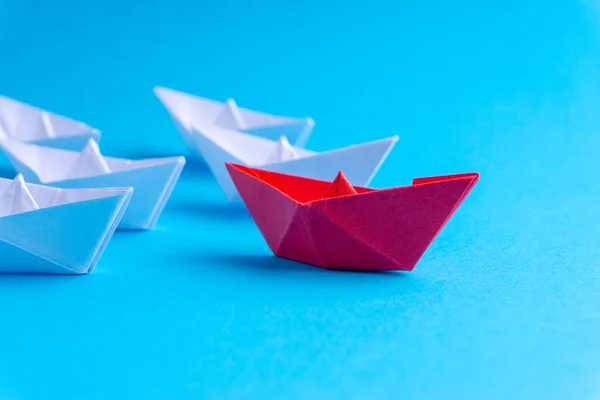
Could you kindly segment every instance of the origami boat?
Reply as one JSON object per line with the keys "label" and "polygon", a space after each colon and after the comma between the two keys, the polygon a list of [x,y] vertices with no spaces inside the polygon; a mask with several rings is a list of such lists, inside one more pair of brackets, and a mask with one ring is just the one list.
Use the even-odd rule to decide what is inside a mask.
{"label": "origami boat", "polygon": [[95,141],[90,139],[84,149],[80,152],[56,149],[12,141],[0,141],[0,146],[16,170],[24,176],[27,181],[63,188],[133,187],[135,191],[130,204],[119,226],[120,229],[149,229],[154,226],[174,188],[185,163],[185,157],[156,158],[136,161],[102,156]]}
{"label": "origami boat", "polygon": [[399,138],[395,136],[389,138],[319,153],[292,146],[284,136],[275,141],[212,125],[199,126],[194,124],[191,131],[195,146],[195,151],[201,154],[206,161],[228,199],[232,201],[241,201],[238,193],[225,166],[226,162],[241,164],[273,171],[303,176],[315,179],[328,179],[340,170],[344,170],[349,181],[356,185],[367,186]]}
{"label": "origami boat", "polygon": [[133,190],[129,188],[95,189],[59,189],[40,185],[25,183],[21,174],[13,180],[0,178],[0,273],[39,273],[62,274],[85,274],[93,270],[123,215],[130,200]]}
{"label": "origami boat", "polygon": [[[195,145],[191,130],[193,125],[199,124],[201,125],[212,124],[223,128],[241,131],[257,136],[269,139],[276,140],[281,136],[286,136],[290,142],[299,147],[303,147],[306,143],[314,126],[314,121],[310,118],[297,118],[278,116],[238,107],[234,99],[229,99],[225,102],[219,102],[162,87],[155,87],[154,93],[166,108],[178,131],[190,149],[195,150]],[[196,152],[197,157],[203,156]]]}
{"label": "origami boat", "polygon": [[94,139],[97,143],[100,139],[100,131],[85,124],[29,105],[0,95],[0,139],[10,139],[44,146],[78,151],[82,149],[89,139]]}
{"label": "origami boat", "polygon": [[391,270],[411,271],[431,243],[477,182],[480,175],[473,173],[414,179],[411,186],[378,190],[352,186],[340,171],[333,182],[312,179],[267,171],[228,163],[227,168],[247,207],[270,248],[275,255],[327,269],[380,271]]}

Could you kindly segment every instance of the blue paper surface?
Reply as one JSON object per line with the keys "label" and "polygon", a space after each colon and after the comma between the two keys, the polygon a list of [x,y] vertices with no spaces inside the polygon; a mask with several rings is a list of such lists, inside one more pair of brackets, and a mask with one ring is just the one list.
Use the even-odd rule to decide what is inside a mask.
{"label": "blue paper surface", "polygon": [[[397,134],[402,138],[372,183],[376,188],[408,184],[413,177],[476,171],[482,179],[410,275],[329,272],[273,257],[245,209],[230,207],[205,165],[189,161],[155,230],[141,233],[116,232],[93,274],[80,277],[0,276],[0,399],[175,399],[388,398],[436,399],[457,398],[593,399],[600,395],[600,313],[600,201],[598,154],[600,147],[599,13],[593,1],[515,1],[331,1],[284,2],[271,0],[206,2],[176,0],[83,2],[71,0],[0,0],[0,93],[85,122],[102,130],[102,152],[115,156],[137,158],[181,154],[186,148],[151,89],[158,84],[221,100],[233,97],[245,107],[281,115],[309,115],[317,121],[308,146],[317,152]],[[6,161],[1,175],[13,177]]]}

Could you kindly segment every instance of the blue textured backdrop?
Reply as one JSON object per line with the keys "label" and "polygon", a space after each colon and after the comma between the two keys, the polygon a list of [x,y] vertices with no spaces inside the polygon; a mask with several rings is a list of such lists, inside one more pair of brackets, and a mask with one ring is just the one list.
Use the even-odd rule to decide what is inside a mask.
{"label": "blue textured backdrop", "polygon": [[[205,167],[190,161],[155,231],[143,233],[116,233],[93,275],[78,277],[0,276],[0,399],[84,399],[313,398],[318,394],[325,398],[500,398],[587,399],[600,397],[600,279],[599,216],[600,82],[599,9],[595,1],[545,0],[491,2],[467,1],[258,1],[108,0],[93,2],[70,0],[0,0],[0,93],[85,121],[103,130],[102,150],[109,155],[140,157],[181,154],[186,150],[151,89],[158,84],[218,99],[235,97],[240,105],[286,115],[311,116],[318,122],[309,146],[317,151],[398,134],[401,140],[373,183],[377,187],[407,184],[413,176],[479,171],[483,178],[411,274],[373,274],[328,272],[272,257],[247,212],[229,207]],[[3,176],[13,175],[4,162]]]}

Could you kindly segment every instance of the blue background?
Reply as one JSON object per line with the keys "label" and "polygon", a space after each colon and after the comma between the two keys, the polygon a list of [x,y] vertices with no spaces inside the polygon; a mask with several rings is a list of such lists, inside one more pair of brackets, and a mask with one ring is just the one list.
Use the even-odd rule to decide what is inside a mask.
{"label": "blue background", "polygon": [[[600,397],[600,217],[598,165],[600,142],[600,5],[594,0],[466,1],[276,1],[108,0],[93,2],[69,0],[0,0],[0,93],[82,120],[103,130],[102,151],[110,156],[141,157],[184,154],[186,150],[151,88],[160,84],[219,100],[234,97],[241,106],[290,116],[312,116],[317,124],[308,148],[323,150],[399,134],[400,141],[372,185],[382,187],[408,184],[413,177],[476,171],[482,180],[411,273],[374,274],[329,272],[272,257],[246,210],[230,207],[205,166],[190,160],[156,229],[146,233],[116,233],[94,273],[83,277],[0,276],[0,399],[82,399],[315,398],[496,398],[591,399]],[[14,176],[3,160],[3,176]]]}

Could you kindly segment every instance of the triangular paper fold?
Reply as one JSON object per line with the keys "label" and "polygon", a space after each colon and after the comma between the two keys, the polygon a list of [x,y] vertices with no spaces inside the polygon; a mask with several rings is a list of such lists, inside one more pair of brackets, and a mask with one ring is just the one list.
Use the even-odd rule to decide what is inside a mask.
{"label": "triangular paper fold", "polygon": [[[231,164],[226,165],[242,198],[275,255],[331,269],[380,270],[398,270],[411,271],[434,239],[478,181],[479,175],[475,173],[416,179],[411,186],[377,190],[354,186],[347,183],[340,174],[331,182],[300,177]],[[275,199],[263,203],[260,199]]]}
{"label": "triangular paper fold", "polygon": [[238,194],[225,167],[226,162],[245,164],[252,167],[294,175],[300,175],[316,179],[328,179],[342,169],[347,179],[351,184],[359,186],[367,186],[370,182],[398,140],[397,136],[375,141],[319,153],[313,152],[297,147],[291,146],[285,138],[274,141],[222,128],[212,125],[195,126],[191,130],[197,151],[202,154],[222,189],[230,200],[239,200]]}
{"label": "triangular paper fold", "polygon": [[286,232],[286,229],[294,217],[297,207],[284,193],[264,184],[247,170],[228,168],[232,179],[236,186],[240,186],[245,188],[245,195],[244,200],[248,208],[254,210],[252,214],[267,243],[272,250],[276,252]]}
{"label": "triangular paper fold", "polygon": [[223,108],[219,113],[214,123],[219,126],[230,129],[240,130],[244,130],[246,126],[244,119],[234,99],[228,99],[225,103]]}
{"label": "triangular paper fold", "polygon": [[83,123],[27,104],[4,96],[0,96],[0,140],[7,139],[38,144],[45,146],[73,150],[81,150],[89,139],[100,141],[100,131]]}
{"label": "triangular paper fold", "polygon": [[310,118],[296,118],[273,115],[244,108],[238,106],[234,99],[230,99],[225,102],[219,102],[182,92],[162,87],[155,87],[154,92],[168,112],[182,137],[196,156],[202,158],[202,154],[194,151],[194,147],[190,140],[191,130],[194,125],[214,125],[224,128],[242,131],[257,136],[276,141],[280,136],[286,136],[295,146],[304,147],[314,126],[314,121]]}
{"label": "triangular paper fold", "polygon": [[300,154],[289,142],[286,137],[283,136],[277,141],[276,146],[267,159],[267,164],[272,164],[284,162],[300,158]]}
{"label": "triangular paper fold", "polygon": [[30,144],[5,140],[0,142],[0,147],[7,156],[16,170],[24,176],[27,181],[63,188],[94,188],[131,187],[135,190],[131,203],[121,221],[119,229],[149,229],[154,226],[172,192],[185,164],[185,157],[174,157],[139,160],[131,160],[108,157],[101,155],[95,142],[90,140],[82,152],[77,152],[43,147]]}
{"label": "triangular paper fold", "polygon": [[22,175],[19,174],[0,196],[0,217],[31,211],[39,209],[39,206],[28,189]]}
{"label": "triangular paper fold", "polygon": [[354,188],[346,178],[342,172],[340,171],[327,190],[322,198],[331,198],[348,195],[357,194],[357,192]]}
{"label": "triangular paper fold", "polygon": [[69,169],[68,175],[70,179],[79,178],[83,178],[91,176],[107,174],[111,171],[100,152],[97,144],[94,140],[90,139],[84,148],[79,154],[72,165]]}
{"label": "triangular paper fold", "polygon": [[[88,189],[66,190],[26,183],[20,190],[27,190],[28,196],[39,204],[38,208],[11,214],[0,218],[0,273],[46,273],[79,274],[91,272],[95,266],[124,213],[133,192],[132,188],[118,189]],[[15,187],[15,181],[0,179],[0,192]],[[5,199],[0,199],[1,206]]]}

